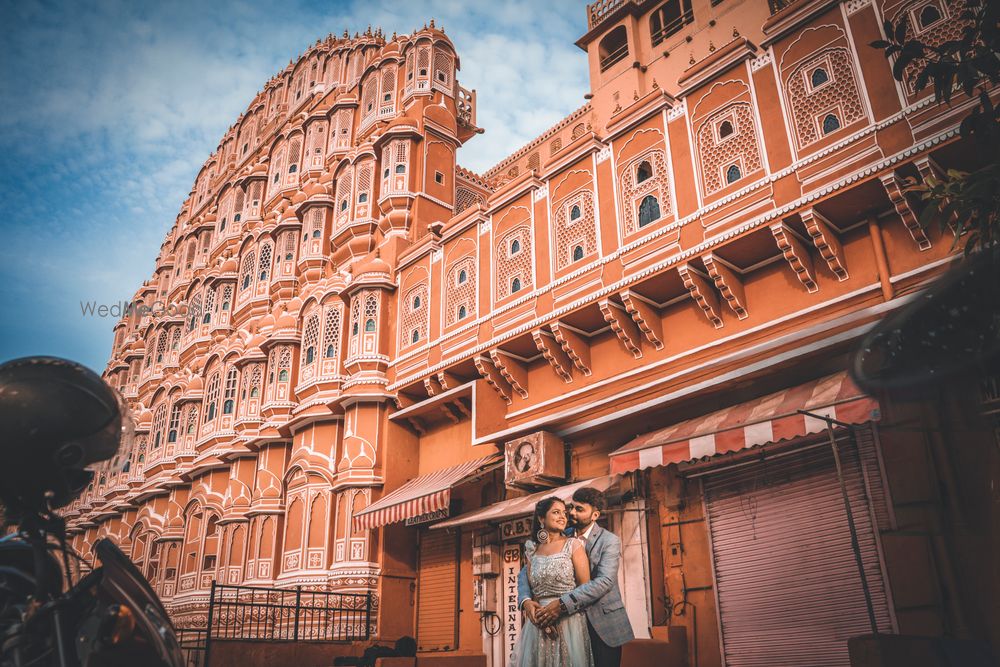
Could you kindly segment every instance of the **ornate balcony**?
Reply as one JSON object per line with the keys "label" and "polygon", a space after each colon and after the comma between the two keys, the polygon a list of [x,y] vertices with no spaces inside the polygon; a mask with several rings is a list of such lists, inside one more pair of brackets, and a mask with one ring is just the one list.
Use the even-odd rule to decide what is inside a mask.
{"label": "ornate balcony", "polygon": [[588,30],[592,29],[600,24],[603,20],[620,7],[627,4],[637,4],[635,0],[599,0],[596,2],[592,3],[587,6],[588,25]]}

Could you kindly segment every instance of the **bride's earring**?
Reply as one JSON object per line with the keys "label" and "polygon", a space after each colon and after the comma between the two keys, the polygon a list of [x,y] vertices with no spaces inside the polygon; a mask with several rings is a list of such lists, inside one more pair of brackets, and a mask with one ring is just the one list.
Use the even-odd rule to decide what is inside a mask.
{"label": "bride's earring", "polygon": [[549,533],[544,529],[540,529],[537,533],[536,537],[540,543],[547,543],[549,540]]}

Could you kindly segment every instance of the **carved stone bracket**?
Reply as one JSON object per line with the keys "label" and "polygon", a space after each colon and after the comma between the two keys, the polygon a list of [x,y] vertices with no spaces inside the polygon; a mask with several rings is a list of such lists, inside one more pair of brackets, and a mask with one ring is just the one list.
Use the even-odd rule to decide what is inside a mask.
{"label": "carved stone bracket", "polygon": [[589,341],[575,331],[560,322],[553,322],[550,326],[556,340],[578,370],[587,376],[591,375],[591,362]]}
{"label": "carved stone bracket", "polygon": [[719,292],[739,319],[745,319],[748,315],[745,292],[742,281],[736,273],[709,252],[702,259]]}
{"label": "carved stone bracket", "polygon": [[[930,155],[924,155],[914,161],[922,179],[926,182],[928,178],[933,178],[939,180],[943,180],[947,177],[946,170],[939,165]],[[956,222],[957,214],[952,214],[949,223],[953,231]]]}
{"label": "carved stone bracket", "polygon": [[685,286],[696,303],[714,327],[720,329],[723,325],[719,305],[719,298],[705,276],[691,267],[686,262],[677,267],[678,272]]}
{"label": "carved stone bracket", "polygon": [[819,290],[815,277],[815,271],[812,259],[807,246],[800,239],[784,222],[779,222],[770,227],[773,236],[779,249],[799,280],[811,294]]}
{"label": "carved stone bracket", "polygon": [[419,435],[423,435],[426,433],[426,429],[422,421],[417,417],[408,417],[407,421],[412,429]]}
{"label": "carved stone bracket", "polygon": [[447,371],[440,371],[437,375],[438,382],[443,390],[447,391],[455,388],[465,383],[462,379]]}
{"label": "carved stone bracket", "polygon": [[843,249],[829,221],[814,209],[805,209],[799,214],[815,246],[831,270],[841,282],[849,277],[846,266]]}
{"label": "carved stone bracket", "polygon": [[433,396],[443,391],[436,376],[429,376],[422,381],[429,396]]}
{"label": "carved stone bracket", "polygon": [[640,330],[625,308],[606,298],[600,300],[598,304],[604,318],[608,322],[618,338],[627,350],[637,359],[643,355],[640,345]]}
{"label": "carved stone bracket", "polygon": [[902,180],[896,171],[880,174],[879,178],[885,188],[891,202],[910,234],[920,250],[926,250],[931,247],[931,243],[919,221],[917,213],[912,207],[902,191]]}
{"label": "carved stone bracket", "polygon": [[630,290],[625,290],[619,294],[625,307],[640,330],[651,344],[658,350],[662,349],[664,345],[661,319],[657,310],[654,306],[635,293]]}
{"label": "carved stone bracket", "polygon": [[528,398],[528,377],[527,372],[523,365],[510,355],[494,348],[490,354],[496,368],[503,377],[518,394],[523,398]]}
{"label": "carved stone bracket", "polygon": [[473,358],[474,365],[482,377],[498,394],[508,405],[512,403],[512,388],[508,381],[502,376],[495,366],[491,358],[480,355]]}
{"label": "carved stone bracket", "polygon": [[573,365],[572,361],[551,333],[543,329],[537,329],[532,332],[532,337],[538,350],[548,362],[558,376],[566,383],[572,382],[573,378],[571,372]]}

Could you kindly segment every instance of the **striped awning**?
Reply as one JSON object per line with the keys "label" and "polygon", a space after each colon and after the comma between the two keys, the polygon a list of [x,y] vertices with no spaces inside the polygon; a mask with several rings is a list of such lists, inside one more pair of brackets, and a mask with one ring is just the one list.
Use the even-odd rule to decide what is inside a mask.
{"label": "striped awning", "polygon": [[531,514],[539,500],[549,496],[555,496],[565,501],[569,500],[573,495],[575,491],[583,487],[592,487],[603,493],[619,481],[620,475],[609,475],[580,481],[561,487],[545,490],[528,495],[502,501],[493,504],[438,523],[431,527],[432,530],[450,528],[466,525],[491,522],[499,522]]}
{"label": "striped awning", "polygon": [[464,481],[499,467],[503,462],[503,454],[495,453],[489,456],[471,461],[412,479],[353,516],[354,530],[371,529],[448,508],[450,501],[451,489]]}
{"label": "striped awning", "polygon": [[639,436],[611,454],[611,472],[618,473],[693,460],[760,445],[785,440],[823,431],[829,426],[826,421],[798,413],[802,409],[852,425],[879,419],[879,402],[861,392],[845,371],[730,407]]}

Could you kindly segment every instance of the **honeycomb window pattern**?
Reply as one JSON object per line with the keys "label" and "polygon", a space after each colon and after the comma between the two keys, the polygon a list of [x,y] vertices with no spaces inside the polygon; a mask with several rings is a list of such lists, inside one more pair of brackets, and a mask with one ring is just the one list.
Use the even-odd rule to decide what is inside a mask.
{"label": "honeycomb window pattern", "polygon": [[[473,256],[469,255],[454,262],[448,273],[448,281],[445,292],[445,326],[453,325],[459,321],[459,308],[465,308],[465,319],[476,316],[476,280],[475,261]],[[466,278],[464,282],[459,283],[459,274],[464,270]]]}
{"label": "honeycomb window pattern", "polygon": [[[805,147],[824,137],[823,121],[830,112],[836,115],[840,128],[846,127],[866,116],[850,57],[846,49],[834,48],[815,56],[792,71],[786,83],[799,148]],[[813,89],[813,79],[824,79],[815,75],[820,70],[826,74],[826,79]]]}
{"label": "honeycomb window pattern", "polygon": [[[661,218],[669,214],[671,210],[669,176],[664,151],[660,149],[653,149],[638,156],[627,164],[622,174],[622,204],[624,233],[628,235],[636,233],[640,228],[638,217],[638,211],[641,201],[651,193],[659,204]],[[652,175],[638,183],[638,169],[645,164],[652,166]]]}
{"label": "honeycomb window pattern", "polygon": [[[512,295],[511,287],[515,277],[520,279],[520,291],[530,291],[533,285],[532,276],[532,247],[530,230],[527,224],[523,224],[504,234],[499,240],[495,248],[496,264],[495,298],[498,303]],[[516,252],[511,252],[512,244],[517,239],[521,248]]]}
{"label": "honeycomb window pattern", "polygon": [[402,319],[402,326],[399,332],[401,349],[427,339],[428,317],[427,288],[426,283],[420,283],[406,292],[401,305]]}
{"label": "honeycomb window pattern", "polygon": [[[744,167],[741,174],[744,177],[762,168],[762,162],[753,115],[750,105],[744,102],[738,102],[729,105],[713,114],[701,123],[698,132],[698,148],[705,194],[710,196],[725,187],[724,172],[739,156]],[[720,140],[716,129],[717,121],[727,116],[734,125],[734,133]]]}
{"label": "honeycomb window pattern", "polygon": [[[584,257],[597,252],[597,238],[594,199],[593,193],[589,190],[581,190],[570,195],[556,204],[554,212],[555,223],[556,271],[563,270],[575,262],[575,247],[580,246]],[[574,217],[574,207],[579,213],[579,217]]]}

